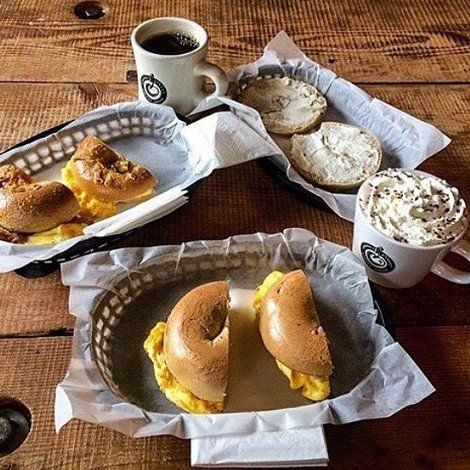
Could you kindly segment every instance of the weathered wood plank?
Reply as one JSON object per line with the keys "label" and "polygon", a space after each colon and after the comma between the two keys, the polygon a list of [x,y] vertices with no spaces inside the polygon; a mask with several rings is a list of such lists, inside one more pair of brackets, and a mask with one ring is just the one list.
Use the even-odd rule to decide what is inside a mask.
{"label": "weathered wood plank", "polygon": [[247,2],[234,2],[230,0],[176,1],[127,0],[118,2],[106,2],[106,15],[98,20],[81,20],[74,15],[73,6],[78,2],[70,0],[39,0],[32,2],[25,0],[4,0],[0,7],[0,52],[2,59],[0,81],[101,82],[124,82],[127,70],[134,68],[129,39],[132,29],[143,20],[158,16],[180,16],[190,18],[204,25],[212,38],[210,58],[227,69],[252,60],[259,56],[265,44],[280,30],[285,29],[306,53],[314,59],[334,69],[337,73],[355,81],[366,82],[449,82],[468,81],[470,65],[470,42],[468,28],[470,21],[468,4],[459,0],[419,0],[415,2],[359,0],[351,3],[340,0],[318,1],[286,0]]}
{"label": "weathered wood plank", "polygon": [[[426,328],[402,328],[398,330],[399,340],[427,375],[438,391],[421,403],[405,410],[388,419],[362,422],[344,426],[327,426],[326,430],[331,460],[330,468],[407,468],[414,467],[437,468],[465,468],[470,458],[470,428],[464,424],[470,419],[470,370],[468,366],[470,359],[470,327]],[[124,464],[128,468],[148,467],[155,468],[189,468],[189,446],[187,442],[169,436],[140,439],[132,439],[100,427],[77,421],[70,423],[57,436],[54,431],[53,409],[55,386],[63,377],[70,358],[71,338],[57,338],[0,339],[0,364],[9,366],[0,368],[0,383],[2,392],[23,401],[33,413],[33,431],[23,447],[0,465],[16,464],[22,469],[51,468],[107,468]]]}
{"label": "weathered wood plank", "polygon": [[97,86],[91,83],[71,84],[0,84],[0,147],[1,151],[41,131],[78,117],[86,112],[103,105],[124,101],[132,101],[136,99],[136,85],[101,85]]}
{"label": "weathered wood plank", "polygon": [[421,368],[436,388],[436,392],[421,403],[405,410],[388,419],[377,421],[366,421],[339,427],[326,426],[326,430],[331,460],[331,468],[357,469],[368,468],[467,468],[470,461],[470,449],[467,443],[470,442],[470,404],[463,396],[468,396],[470,373],[467,356],[470,349],[470,342],[468,336],[470,331],[468,327],[426,328],[399,328],[397,332],[399,341]]}

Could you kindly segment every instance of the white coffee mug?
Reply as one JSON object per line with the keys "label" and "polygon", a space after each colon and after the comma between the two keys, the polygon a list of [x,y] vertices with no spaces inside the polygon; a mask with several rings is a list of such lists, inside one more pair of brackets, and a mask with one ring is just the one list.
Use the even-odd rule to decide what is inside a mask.
{"label": "white coffee mug", "polygon": [[[229,83],[223,70],[219,67],[206,61],[208,42],[208,35],[204,28],[192,21],[186,19],[173,17],[163,17],[149,20],[136,27],[131,36],[131,41],[137,68],[139,100],[144,100],[158,104],[164,104],[172,107],[181,114],[185,115],[192,111],[199,102],[208,96],[226,94]],[[142,43],[151,37],[170,33],[180,33],[196,40],[198,45],[194,50],[178,55],[163,55],[150,52],[142,48]],[[204,92],[204,76],[209,77],[214,83],[216,88],[214,93],[210,94]]]}
{"label": "white coffee mug", "polygon": [[[461,238],[465,235],[467,227],[463,229],[461,234],[451,242],[430,246],[420,246],[399,242],[382,233],[368,221],[359,201],[364,189],[368,183],[367,179],[359,189],[356,203],[353,242],[353,253],[363,261],[370,280],[382,286],[393,288],[407,288],[419,283],[430,271],[437,275],[455,283],[464,284],[470,284],[470,273],[455,269],[444,262],[443,258],[451,251],[460,255],[470,261],[470,244]],[[420,171],[413,171],[418,175],[433,176]]]}

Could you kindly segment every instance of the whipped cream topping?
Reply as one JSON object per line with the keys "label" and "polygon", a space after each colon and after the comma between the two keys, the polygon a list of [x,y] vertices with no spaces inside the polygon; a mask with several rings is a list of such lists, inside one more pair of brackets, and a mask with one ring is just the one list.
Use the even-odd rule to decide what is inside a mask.
{"label": "whipped cream topping", "polygon": [[416,175],[403,170],[389,169],[373,176],[361,190],[359,202],[361,207],[369,222],[381,232],[397,241],[413,245],[430,246],[449,242],[460,236],[467,226],[467,213],[465,201],[460,197],[458,190],[443,180],[433,176]]}

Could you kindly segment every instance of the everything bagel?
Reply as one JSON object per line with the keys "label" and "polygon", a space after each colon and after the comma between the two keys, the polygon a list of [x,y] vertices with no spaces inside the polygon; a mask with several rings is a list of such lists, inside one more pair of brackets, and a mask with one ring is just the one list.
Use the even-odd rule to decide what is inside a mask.
{"label": "everything bagel", "polygon": [[29,176],[22,170],[14,165],[11,164],[8,164],[0,166],[0,189],[6,189],[32,183],[33,179]]}
{"label": "everything bagel", "polygon": [[75,184],[84,192],[101,201],[110,202],[123,202],[131,200],[142,195],[153,188],[157,182],[156,178],[146,169],[118,154],[95,136],[87,136],[78,146],[68,165],[72,173]]}

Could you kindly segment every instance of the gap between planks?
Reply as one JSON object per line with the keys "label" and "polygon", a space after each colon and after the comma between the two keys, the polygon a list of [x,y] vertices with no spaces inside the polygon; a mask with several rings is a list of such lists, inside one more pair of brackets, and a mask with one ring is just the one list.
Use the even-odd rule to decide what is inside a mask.
{"label": "gap between planks", "polygon": [[[0,341],[12,339],[30,339],[63,338],[67,338],[73,336],[74,332],[74,328],[58,328],[56,329],[52,329],[46,332],[30,332],[32,333],[25,332],[16,334],[14,333],[0,335]],[[457,325],[435,324],[430,325],[408,325],[396,326],[394,327],[397,333],[397,337],[396,341],[399,341],[400,334],[406,331],[410,331],[414,329],[450,329],[448,330],[459,328],[470,331],[470,325],[463,324]]]}
{"label": "gap between planks", "polygon": [[31,339],[42,338],[65,337],[69,337],[73,336],[74,332],[74,328],[55,328],[47,331],[41,332],[26,332],[18,333],[0,334],[0,340],[13,339]]}

